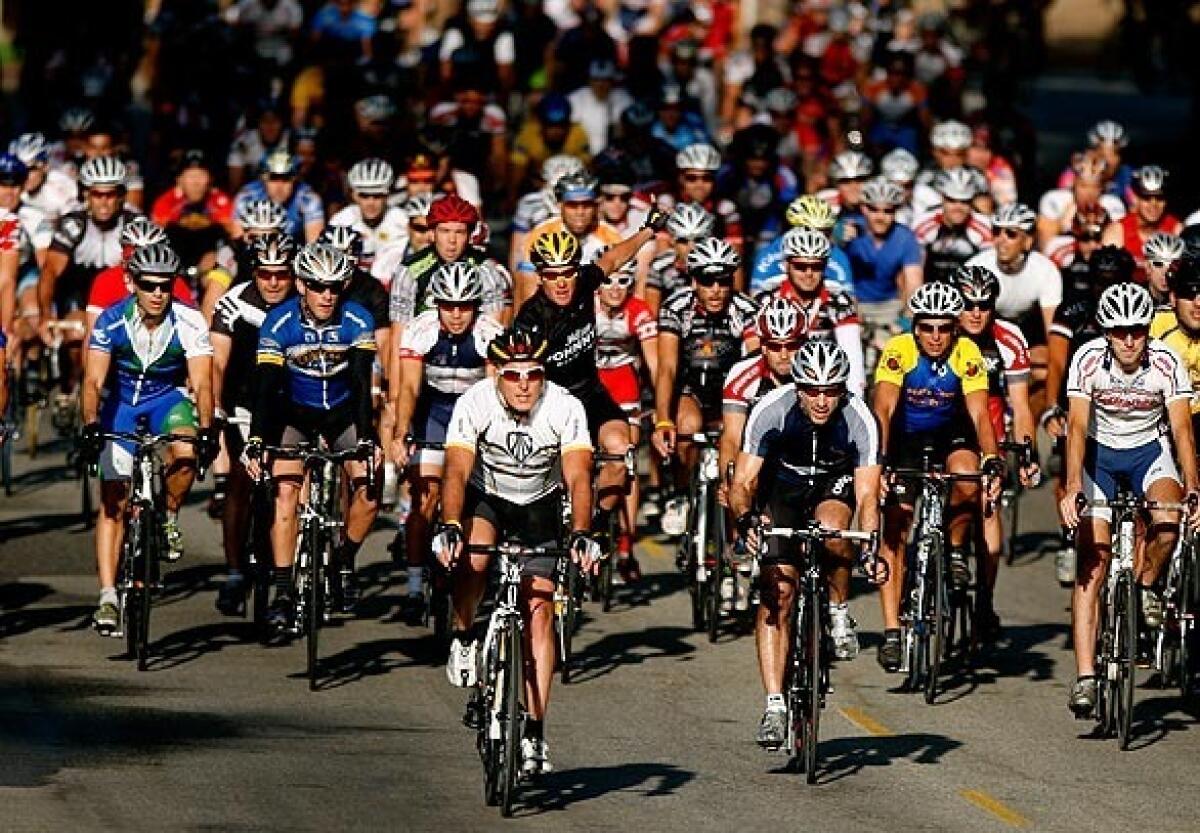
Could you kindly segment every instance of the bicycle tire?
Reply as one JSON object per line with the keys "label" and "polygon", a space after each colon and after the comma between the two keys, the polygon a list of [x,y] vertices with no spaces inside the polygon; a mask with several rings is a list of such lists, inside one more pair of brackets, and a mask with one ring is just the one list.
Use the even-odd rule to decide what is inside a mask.
{"label": "bicycle tire", "polygon": [[477,746],[484,769],[484,796],[486,806],[497,806],[501,801],[502,753],[503,749],[502,738],[493,738],[491,729],[496,721],[497,699],[503,684],[503,673],[500,662],[500,655],[497,641],[488,641],[489,648],[483,662],[483,671],[485,684],[481,690],[482,703],[481,703],[482,715],[481,725],[477,731]]}
{"label": "bicycle tire", "polygon": [[1194,549],[1190,543],[1184,547],[1181,559],[1178,606],[1178,644],[1176,650],[1176,661],[1177,683],[1181,697],[1187,698],[1191,696],[1193,689],[1194,670],[1191,666],[1193,661],[1194,605],[1193,586],[1195,579]]}
{"label": "bicycle tire", "polygon": [[13,493],[12,478],[12,447],[13,441],[11,437],[4,437],[3,444],[0,448],[0,479],[3,483],[3,489],[6,496],[11,497]]}
{"label": "bicycle tire", "polygon": [[613,511],[610,515],[609,524],[609,551],[601,566],[597,584],[603,612],[607,613],[611,611],[614,594],[614,574],[616,561],[619,557],[618,549],[620,526],[618,513]]}
{"label": "bicycle tire", "polygon": [[1119,597],[1117,610],[1120,680],[1118,707],[1117,732],[1120,750],[1127,750],[1132,736],[1132,716],[1134,705],[1134,691],[1136,679],[1139,611],[1138,591],[1134,584],[1132,574],[1127,572],[1122,575],[1118,588]]}
{"label": "bicycle tire", "polygon": [[809,610],[804,637],[807,650],[806,665],[807,688],[803,740],[806,783],[815,784],[818,756],[819,732],[822,690],[824,631],[822,624],[822,610],[827,608],[822,602],[820,587],[814,586],[807,590]]}
{"label": "bicycle tire", "polygon": [[29,403],[25,409],[25,431],[27,454],[30,460],[36,459],[38,451],[38,426],[41,408],[35,403]]}
{"label": "bicycle tire", "polygon": [[721,522],[721,508],[715,499],[715,491],[709,490],[710,505],[705,512],[706,524],[704,543],[704,551],[708,589],[706,620],[707,638],[710,643],[715,643],[719,637],[722,617],[721,613],[722,599],[721,591],[723,579],[728,568],[724,552],[724,535]]}
{"label": "bicycle tire", "polygon": [[[924,630],[923,613],[919,616],[918,611],[910,609],[907,626],[902,627],[902,649],[906,655],[908,669],[904,684],[906,690],[912,692],[920,690],[924,683],[923,670],[925,659],[925,641],[922,635]],[[902,597],[911,608],[913,599],[920,599],[923,605],[925,596],[924,579],[915,568],[906,572],[905,591]]]}
{"label": "bicycle tire", "polygon": [[120,575],[118,583],[122,588],[122,596],[120,610],[128,657],[136,662],[137,656],[137,636],[140,625],[140,589],[136,585],[134,578],[137,574],[136,559],[136,551],[142,530],[140,517],[135,513],[130,515],[126,523],[122,547]]}
{"label": "bicycle tire", "polygon": [[523,682],[521,632],[515,622],[504,632],[505,654],[503,661],[505,667],[504,684],[504,726],[503,773],[501,783],[501,815],[507,818],[512,815],[521,764],[520,746],[521,728],[520,694]]}
{"label": "bicycle tire", "polygon": [[154,567],[158,554],[156,545],[157,534],[147,534],[147,530],[158,530],[160,525],[153,516],[148,520],[143,516],[141,541],[135,552],[135,572],[142,583],[141,589],[137,596],[136,658],[138,671],[145,671],[148,663],[149,647],[149,631],[152,591],[154,580]]}
{"label": "bicycle tire", "polygon": [[933,704],[936,699],[940,675],[946,647],[945,640],[948,602],[947,594],[945,554],[943,549],[936,541],[931,543],[929,563],[932,567],[932,575],[925,585],[926,599],[926,630],[928,665],[928,672],[924,681],[924,699],[927,704]]}
{"label": "bicycle tire", "polygon": [[310,527],[307,537],[308,548],[307,583],[305,588],[306,598],[306,619],[305,624],[306,646],[306,674],[310,691],[316,691],[319,674],[319,637],[323,615],[325,571],[323,561],[325,545],[324,537],[314,523]]}
{"label": "bicycle tire", "polygon": [[569,560],[564,581],[564,596],[560,618],[561,628],[561,653],[559,666],[561,682],[565,685],[570,683],[572,669],[571,664],[573,653],[573,637],[578,628],[578,588],[580,577],[578,565]]}

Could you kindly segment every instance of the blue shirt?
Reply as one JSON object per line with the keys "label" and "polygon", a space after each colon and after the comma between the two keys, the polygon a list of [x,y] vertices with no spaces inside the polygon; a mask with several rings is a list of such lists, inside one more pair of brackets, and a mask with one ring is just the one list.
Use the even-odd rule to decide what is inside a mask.
{"label": "blue shirt", "polygon": [[[783,237],[781,236],[757,248],[751,274],[750,294],[754,295],[779,285],[784,277],[785,267],[782,246]],[[834,246],[832,249],[824,271],[824,281],[831,291],[842,291],[855,298],[855,291],[849,258],[841,248]]]}
{"label": "blue shirt", "polygon": [[[324,220],[324,210],[321,198],[310,186],[302,182],[296,182],[291,199],[283,207],[286,212],[286,224],[284,230],[298,241],[305,240],[304,227],[311,222]],[[257,179],[245,185],[238,193],[235,202],[235,217],[247,203],[269,199],[264,181]]]}
{"label": "blue shirt", "polygon": [[313,409],[330,410],[347,402],[351,395],[350,351],[354,349],[376,350],[373,318],[363,307],[352,301],[343,302],[328,323],[318,325],[302,310],[300,296],[295,296],[268,311],[260,329],[256,363],[283,366],[286,372],[291,403]]}
{"label": "blue shirt", "polygon": [[98,317],[89,342],[89,349],[109,353],[111,362],[106,391],[114,389],[122,404],[138,405],[184,387],[188,380],[188,359],[212,355],[207,323],[200,312],[180,304],[171,304],[162,322],[152,330],[144,327],[135,296],[106,308]]}
{"label": "blue shirt", "polygon": [[362,11],[354,10],[345,18],[334,5],[328,4],[317,12],[313,19],[311,31],[315,34],[330,36],[345,41],[358,41],[373,38],[376,28],[376,20]]}
{"label": "blue shirt", "polygon": [[857,297],[860,302],[875,303],[892,300],[898,297],[898,277],[904,267],[922,264],[922,252],[913,232],[905,226],[895,223],[880,244],[869,232],[864,230],[845,247],[849,258]]}
{"label": "blue shirt", "polygon": [[668,131],[661,121],[656,121],[651,130],[652,135],[672,146],[676,151],[680,151],[693,144],[709,142],[707,130],[700,115],[694,112],[686,111],[674,131]]}

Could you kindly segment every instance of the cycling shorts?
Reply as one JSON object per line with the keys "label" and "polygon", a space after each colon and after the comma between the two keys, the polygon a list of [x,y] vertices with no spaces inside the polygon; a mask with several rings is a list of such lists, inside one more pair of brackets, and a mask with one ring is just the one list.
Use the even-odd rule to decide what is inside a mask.
{"label": "cycling shorts", "polygon": [[[1116,495],[1120,484],[1124,483],[1139,497],[1143,496],[1152,484],[1165,478],[1180,484],[1180,477],[1173,458],[1170,441],[1164,436],[1147,444],[1131,449],[1115,449],[1104,446],[1089,438],[1086,445],[1083,469],[1083,493],[1088,500],[1113,499]],[[1112,513],[1108,508],[1088,509],[1082,514],[1111,523]]]}
{"label": "cycling shorts", "polygon": [[249,436],[251,414],[249,410],[240,406],[235,406],[229,422],[225,425],[224,434],[227,452],[231,461],[239,461]]}
{"label": "cycling shorts", "polygon": [[16,293],[18,297],[24,293],[32,289],[36,289],[40,279],[40,272],[35,262],[31,263],[22,269],[18,277]]}
{"label": "cycling shorts", "polygon": [[718,368],[706,371],[690,370],[685,373],[679,392],[680,396],[688,396],[695,400],[701,412],[704,426],[718,425],[722,422],[724,374]]}
{"label": "cycling shorts", "polygon": [[[412,418],[411,431],[414,440],[428,442],[444,443],[449,423],[457,396],[434,395],[426,389],[419,398]],[[428,465],[440,467],[444,465],[445,450],[419,448],[413,456],[412,461],[413,465]]]}
{"label": "cycling shorts", "polygon": [[[560,545],[563,521],[561,493],[557,490],[529,504],[516,504],[495,495],[488,494],[474,486],[468,484],[464,505],[463,518],[480,518],[487,521],[496,530],[497,540],[508,540],[529,547],[555,547]],[[553,556],[537,556],[522,559],[522,575],[551,578],[555,575],[558,559]]]}
{"label": "cycling shorts", "polygon": [[[170,433],[182,429],[198,430],[198,422],[195,406],[182,389],[172,389],[163,394],[136,405],[123,404],[118,397],[111,397],[105,400],[100,410],[99,419],[102,429],[106,431],[134,433],[138,422],[143,416],[148,417],[149,429],[154,434]],[[129,480],[131,476],[133,463],[134,445],[128,441],[107,442],[100,458],[101,479],[105,481]]]}
{"label": "cycling shorts", "polygon": [[[771,517],[773,526],[798,528],[808,524],[820,504],[829,501],[835,501],[848,507],[852,518],[856,508],[853,472],[830,473],[803,486],[775,483],[767,500],[766,513]],[[767,551],[761,559],[762,563],[787,564],[796,564],[799,542],[773,537],[766,540]]]}
{"label": "cycling shorts", "polygon": [[588,421],[589,432],[593,447],[599,448],[598,434],[602,426],[610,421],[628,422],[628,415],[616,403],[606,389],[602,386],[596,386],[588,395],[582,396],[576,395],[583,405]]}
{"label": "cycling shorts", "polygon": [[283,446],[291,446],[301,444],[317,444],[319,440],[324,440],[329,450],[334,452],[348,451],[356,446],[358,438],[352,412],[349,406],[345,405],[328,410],[312,409],[293,404],[285,420],[279,444]]}
{"label": "cycling shorts", "polygon": [[[922,469],[924,462],[925,450],[929,448],[929,459],[936,464],[943,464],[952,453],[963,450],[978,453],[979,447],[973,426],[965,412],[958,411],[948,424],[936,431],[904,433],[898,422],[893,424],[887,457],[888,465],[898,468]],[[920,492],[919,481],[908,479],[897,479],[891,489],[889,499],[904,506],[912,506]]]}
{"label": "cycling shorts", "polygon": [[632,424],[639,423],[641,412],[641,389],[637,366],[631,364],[612,368],[603,368],[599,370],[600,379],[612,399],[627,415]]}

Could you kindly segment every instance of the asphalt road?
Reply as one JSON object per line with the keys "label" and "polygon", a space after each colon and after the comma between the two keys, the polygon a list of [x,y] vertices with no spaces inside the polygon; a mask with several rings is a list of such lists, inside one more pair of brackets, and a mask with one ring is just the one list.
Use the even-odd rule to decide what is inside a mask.
{"label": "asphalt road", "polygon": [[[122,656],[123,642],[99,638],[87,626],[95,596],[90,537],[77,523],[77,483],[64,479],[61,453],[47,453],[32,462],[17,454],[17,493],[0,505],[0,830],[437,830],[626,830],[649,826],[667,830],[968,830],[1197,829],[1197,705],[1143,684],[1138,690],[1135,748],[1122,754],[1114,741],[1087,738],[1091,725],[1071,720],[1065,705],[1073,668],[1067,648],[1067,594],[1054,583],[1052,559],[1037,550],[1045,536],[1030,532],[1025,553],[1002,575],[998,598],[1006,638],[994,655],[955,679],[943,702],[928,707],[875,665],[879,612],[874,598],[861,593],[852,604],[866,649],[856,661],[838,665],[822,731],[820,779],[811,788],[752,742],[762,703],[751,636],[730,633],[715,646],[691,631],[687,599],[667,548],[654,540],[643,545],[644,583],[623,590],[612,614],[591,610],[580,635],[582,669],[575,684],[556,687],[548,729],[556,772],[524,790],[516,818],[506,823],[482,801],[481,772],[471,733],[459,724],[464,694],[447,684],[427,631],[393,620],[404,582],[386,557],[387,529],[371,535],[364,558],[371,586],[357,619],[329,629],[323,643],[327,680],[318,692],[306,690],[301,645],[266,650],[252,642],[247,622],[221,618],[212,607],[220,561],[217,526],[199,511],[204,487],[184,516],[188,555],[171,571],[153,619],[153,663],[143,674]],[[1023,505],[1029,530],[1050,528],[1050,491],[1030,494]]]}

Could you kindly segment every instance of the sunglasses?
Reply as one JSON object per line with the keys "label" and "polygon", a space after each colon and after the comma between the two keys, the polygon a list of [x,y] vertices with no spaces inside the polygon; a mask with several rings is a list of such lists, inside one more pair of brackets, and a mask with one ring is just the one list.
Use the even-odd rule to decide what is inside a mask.
{"label": "sunglasses", "polygon": [[572,269],[571,270],[558,272],[547,271],[540,274],[540,277],[543,283],[558,282],[570,282],[576,279],[578,274],[576,270]]}
{"label": "sunglasses", "polygon": [[995,300],[984,301],[970,300],[964,300],[964,307],[965,311],[969,311],[978,310],[984,312],[992,312],[995,308]]}
{"label": "sunglasses", "polygon": [[341,283],[335,284],[331,284],[308,280],[301,281],[309,292],[319,295],[327,293],[336,296],[341,294],[346,288],[345,284]]}
{"label": "sunglasses", "polygon": [[726,288],[732,287],[734,278],[730,275],[701,275],[693,277],[697,284],[703,287],[710,288],[716,286],[720,286]]}
{"label": "sunglasses", "polygon": [[356,195],[359,200],[377,200],[381,201],[386,199],[386,195],[378,193],[357,193]]}
{"label": "sunglasses", "polygon": [[96,199],[105,200],[114,200],[118,198],[120,194],[117,190],[106,190],[88,189],[88,196]]}
{"label": "sunglasses", "polygon": [[630,202],[632,198],[632,192],[602,192],[601,197],[607,201],[613,201]]}
{"label": "sunglasses", "polygon": [[542,367],[535,367],[522,370],[512,369],[501,369],[498,373],[499,378],[506,382],[515,383],[525,381],[535,382],[542,381],[545,377],[545,369]]}
{"label": "sunglasses", "polygon": [[267,181],[276,182],[286,182],[290,183],[294,181],[295,177],[288,175],[268,175],[266,178]]}
{"label": "sunglasses", "polygon": [[628,288],[634,281],[634,276],[623,274],[614,274],[607,277],[601,285],[602,288]]}
{"label": "sunglasses", "polygon": [[817,272],[823,272],[825,267],[824,262],[789,258],[788,263],[789,267],[798,271]]}
{"label": "sunglasses", "polygon": [[410,231],[418,233],[424,233],[429,231],[430,229],[429,225],[422,223],[415,223],[410,221],[409,226]]}
{"label": "sunglasses", "polygon": [[1020,229],[1014,228],[1002,228],[998,230],[998,235],[1010,239],[1019,239],[1025,232]]}
{"label": "sunglasses", "polygon": [[1102,237],[1102,233],[1098,231],[1093,232],[1086,232],[1075,237],[1078,242],[1099,242]]}
{"label": "sunglasses", "polygon": [[813,398],[823,396],[830,399],[840,398],[844,390],[843,386],[833,385],[828,386],[806,385],[800,385],[799,390],[806,396]]}
{"label": "sunglasses", "polygon": [[892,215],[896,214],[896,208],[889,206],[885,207],[866,205],[864,207],[867,212],[874,214]]}
{"label": "sunglasses", "polygon": [[684,181],[689,183],[708,182],[715,182],[715,174],[704,174],[684,174],[683,177]]}
{"label": "sunglasses", "polygon": [[763,349],[773,352],[779,352],[798,349],[800,342],[796,340],[779,341],[777,340],[763,340],[761,343]]}
{"label": "sunglasses", "polygon": [[1147,260],[1147,265],[1157,270],[1164,271],[1169,269],[1175,264],[1171,261],[1153,260]]}
{"label": "sunglasses", "polygon": [[160,292],[167,295],[170,291],[170,281],[159,281],[142,278],[134,279],[134,283],[138,290],[148,293],[153,293]]}
{"label": "sunglasses", "polygon": [[1137,339],[1146,338],[1149,333],[1149,328],[1145,326],[1124,326],[1110,328],[1105,332],[1111,337],[1119,341],[1126,341],[1132,339]]}
{"label": "sunglasses", "polygon": [[255,270],[255,277],[260,280],[267,281],[287,282],[291,280],[293,276],[291,272],[285,269],[267,269],[259,268]]}
{"label": "sunglasses", "polygon": [[953,333],[956,325],[952,323],[942,324],[937,325],[923,322],[917,324],[915,328],[917,332],[924,334],[931,335],[935,334],[942,335],[948,335]]}

